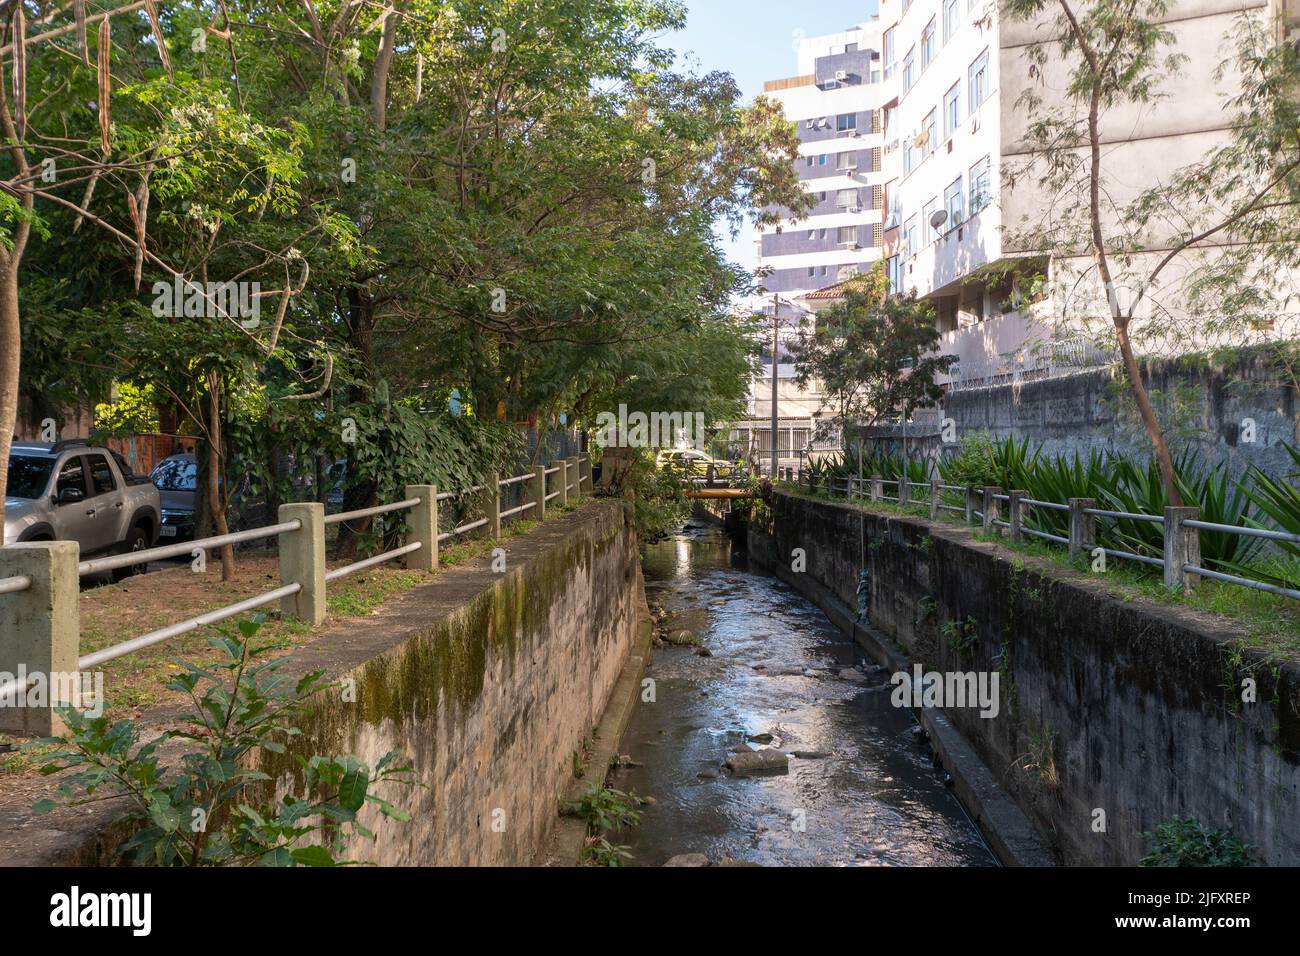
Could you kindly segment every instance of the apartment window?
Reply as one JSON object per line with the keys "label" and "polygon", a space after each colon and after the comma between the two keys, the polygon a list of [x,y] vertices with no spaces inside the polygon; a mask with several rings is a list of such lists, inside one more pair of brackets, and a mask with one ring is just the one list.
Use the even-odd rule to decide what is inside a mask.
{"label": "apartment window", "polygon": [[961,223],[964,219],[963,179],[959,175],[947,188],[944,195],[945,208],[949,216],[944,226],[950,229]]}
{"label": "apartment window", "polygon": [[843,244],[856,243],[858,239],[857,226],[843,226],[838,228],[838,243]]}
{"label": "apartment window", "polygon": [[820,239],[825,240],[828,234],[826,229],[822,229],[820,232]]}
{"label": "apartment window", "polygon": [[847,189],[838,191],[837,200],[837,206],[841,209],[850,209],[859,206],[858,194],[858,190],[854,189]]}
{"label": "apartment window", "polygon": [[944,27],[943,38],[945,45],[956,32],[960,24],[958,0],[944,0],[943,9],[943,19]]}
{"label": "apartment window", "polygon": [[815,241],[817,236],[816,230],[810,230],[807,237],[809,241]]}
{"label": "apartment window", "polygon": [[908,257],[914,256],[917,251],[917,224],[915,216],[911,216],[906,221],[904,228],[904,246]]}
{"label": "apartment window", "polygon": [[842,152],[837,155],[837,169],[842,170],[856,170],[858,167],[858,153],[854,151],[852,152]]}
{"label": "apartment window", "polygon": [[892,256],[887,261],[886,270],[889,283],[889,292],[896,294],[901,294],[903,286],[902,259],[898,256]]}
{"label": "apartment window", "polygon": [[857,52],[859,49],[859,44],[855,42],[846,44],[844,52],[847,53]]}
{"label": "apartment window", "polygon": [[905,94],[915,83],[916,76],[915,71],[915,48],[910,48],[905,55],[903,63],[903,90]]}
{"label": "apartment window", "polygon": [[910,137],[903,143],[903,171],[905,176],[911,173],[916,164],[916,148],[912,138]]}
{"label": "apartment window", "polygon": [[836,122],[836,130],[842,132],[857,129],[857,113],[849,113],[847,114],[838,114]]}
{"label": "apartment window", "polygon": [[886,79],[890,77],[896,68],[895,55],[894,28],[885,31],[882,43],[883,72]]}
{"label": "apartment window", "polygon": [[818,157],[818,166],[823,167],[827,165],[828,158],[827,154],[823,154]]}
{"label": "apartment window", "polygon": [[859,270],[856,264],[848,264],[846,265],[841,265],[838,270],[838,281],[845,281],[858,274]]}
{"label": "apartment window", "polygon": [[936,22],[933,17],[923,29],[921,36],[921,70],[924,71],[933,60],[936,52]]}
{"label": "apartment window", "polygon": [[912,4],[912,0],[902,0],[900,18],[906,15]]}
{"label": "apartment window", "polygon": [[924,121],[923,128],[925,135],[924,140],[923,155],[928,156],[933,153],[937,145],[937,114],[936,110],[931,110],[926,116]]}
{"label": "apartment window", "polygon": [[990,159],[986,156],[970,168],[969,174],[970,186],[970,212],[972,216],[990,203],[991,199],[990,168]]}
{"label": "apartment window", "polygon": [[815,156],[809,155],[806,160],[806,166],[810,168],[814,166],[815,162]]}
{"label": "apartment window", "polygon": [[960,125],[960,82],[958,81],[949,90],[944,98],[944,135],[946,139],[952,136]]}
{"label": "apartment window", "polygon": [[892,183],[889,188],[884,190],[885,224],[886,228],[897,228],[901,221],[901,211],[899,207],[898,190]]}
{"label": "apartment window", "polygon": [[927,245],[937,237],[938,233],[931,221],[937,207],[937,198],[933,198],[923,206],[922,213],[922,225],[924,232],[924,241]]}
{"label": "apartment window", "polygon": [[988,52],[986,48],[970,66],[968,72],[969,106],[969,112],[972,116],[987,97],[989,90]]}
{"label": "apartment window", "polygon": [[807,272],[808,278],[814,278],[816,275],[816,267],[809,267]]}

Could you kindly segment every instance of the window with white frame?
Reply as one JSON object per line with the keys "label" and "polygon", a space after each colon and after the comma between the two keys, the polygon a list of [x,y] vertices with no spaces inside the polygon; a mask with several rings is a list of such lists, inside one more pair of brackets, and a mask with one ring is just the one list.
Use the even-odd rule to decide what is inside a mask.
{"label": "window with white frame", "polygon": [[858,207],[859,203],[858,189],[847,189],[845,190],[840,190],[837,195],[837,206],[841,209],[848,209]]}
{"label": "window with white frame", "polygon": [[857,129],[857,113],[848,113],[846,114],[838,114],[836,122],[836,128],[838,132],[843,132]]}
{"label": "window with white frame", "polygon": [[971,64],[968,70],[969,107],[968,112],[973,115],[989,94],[989,65],[988,50],[986,49]]}
{"label": "window with white frame", "polygon": [[841,245],[853,243],[856,243],[858,239],[858,231],[856,226],[843,226],[838,228],[838,241]]}
{"label": "window with white frame", "polygon": [[921,67],[922,73],[933,60],[937,51],[936,34],[936,20],[932,18],[922,30],[920,45],[921,49]]}
{"label": "window with white frame", "polygon": [[895,54],[895,36],[894,29],[890,28],[884,32],[882,44],[882,53],[884,77],[888,79],[896,69]]}
{"label": "window with white frame", "polygon": [[960,123],[960,80],[949,89],[944,98],[944,139],[949,138],[955,133]]}
{"label": "window with white frame", "polygon": [[943,42],[946,44],[956,32],[960,25],[958,0],[943,0]]}
{"label": "window with white frame", "polygon": [[964,221],[964,207],[963,178],[959,176],[945,189],[944,201],[948,216],[945,227],[950,229]]}
{"label": "window with white frame", "polygon": [[937,110],[931,110],[926,116],[923,126],[923,130],[925,134],[923,152],[924,156],[929,156],[936,149],[938,141],[937,136]]}
{"label": "window with white frame", "polygon": [[916,216],[911,216],[906,221],[904,228],[904,247],[908,257],[914,256],[917,251],[917,240],[918,242]]}
{"label": "window with white frame", "polygon": [[937,237],[938,232],[932,224],[932,218],[937,208],[937,198],[933,198],[923,206],[922,213],[922,227],[924,231],[924,243],[928,245],[931,242]]}
{"label": "window with white frame", "polygon": [[856,151],[842,152],[837,155],[837,169],[842,170],[856,170],[858,167],[858,155]]}
{"label": "window with white frame", "polygon": [[972,216],[991,202],[990,158],[986,156],[970,168],[969,175],[970,212]]}
{"label": "window with white frame", "polygon": [[905,55],[903,63],[903,90],[905,94],[915,83],[916,78],[915,67],[915,48],[910,48]]}

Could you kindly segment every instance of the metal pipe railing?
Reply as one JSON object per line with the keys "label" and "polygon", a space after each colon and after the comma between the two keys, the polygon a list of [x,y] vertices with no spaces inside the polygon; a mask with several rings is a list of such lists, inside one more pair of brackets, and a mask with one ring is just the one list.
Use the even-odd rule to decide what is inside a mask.
{"label": "metal pipe railing", "polygon": [[324,577],[327,583],[347,576],[351,574],[419,550],[424,545],[417,541],[327,572]]}
{"label": "metal pipe railing", "polygon": [[79,658],[78,668],[83,671],[161,642],[278,601],[283,598],[297,593],[303,589],[300,584],[294,583],[240,602],[197,616]]}
{"label": "metal pipe railing", "polygon": [[78,569],[80,576],[129,567],[171,557],[191,555],[195,549],[209,550],[219,547],[272,537],[301,528],[301,521],[295,520],[289,522],[181,543],[79,562]]}
{"label": "metal pipe railing", "polygon": [[0,580],[0,594],[15,593],[23,591],[27,589],[31,586],[32,582],[31,578],[25,575],[17,575],[19,576],[7,577]]}
{"label": "metal pipe railing", "polygon": [[413,498],[392,504],[382,505],[331,515],[327,515],[324,519],[324,523],[328,525],[340,523],[388,513],[417,506],[422,503],[420,498]]}

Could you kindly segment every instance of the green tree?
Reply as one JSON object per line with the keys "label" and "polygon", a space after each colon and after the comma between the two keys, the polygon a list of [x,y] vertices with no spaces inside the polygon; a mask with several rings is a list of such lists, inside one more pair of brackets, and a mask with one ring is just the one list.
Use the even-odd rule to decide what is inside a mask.
{"label": "green tree", "polygon": [[844,287],[844,299],[805,323],[792,347],[796,368],[796,378],[802,388],[817,380],[835,405],[834,425],[871,424],[900,416],[907,417],[915,409],[932,404],[942,397],[942,388],[935,383],[935,376],[949,369],[956,357],[938,354],[939,335],[934,307],[912,294],[891,296],[882,266],[878,263],[871,271],[853,278]]}

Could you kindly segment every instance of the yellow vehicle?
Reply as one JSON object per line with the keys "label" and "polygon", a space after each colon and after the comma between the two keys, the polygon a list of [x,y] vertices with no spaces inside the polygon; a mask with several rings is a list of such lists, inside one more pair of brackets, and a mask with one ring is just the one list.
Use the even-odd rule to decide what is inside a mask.
{"label": "yellow vehicle", "polygon": [[656,460],[656,466],[687,478],[707,478],[710,464],[713,466],[715,478],[719,480],[730,480],[734,475],[733,466],[728,462],[715,459],[701,452],[691,449],[664,449],[659,451]]}

